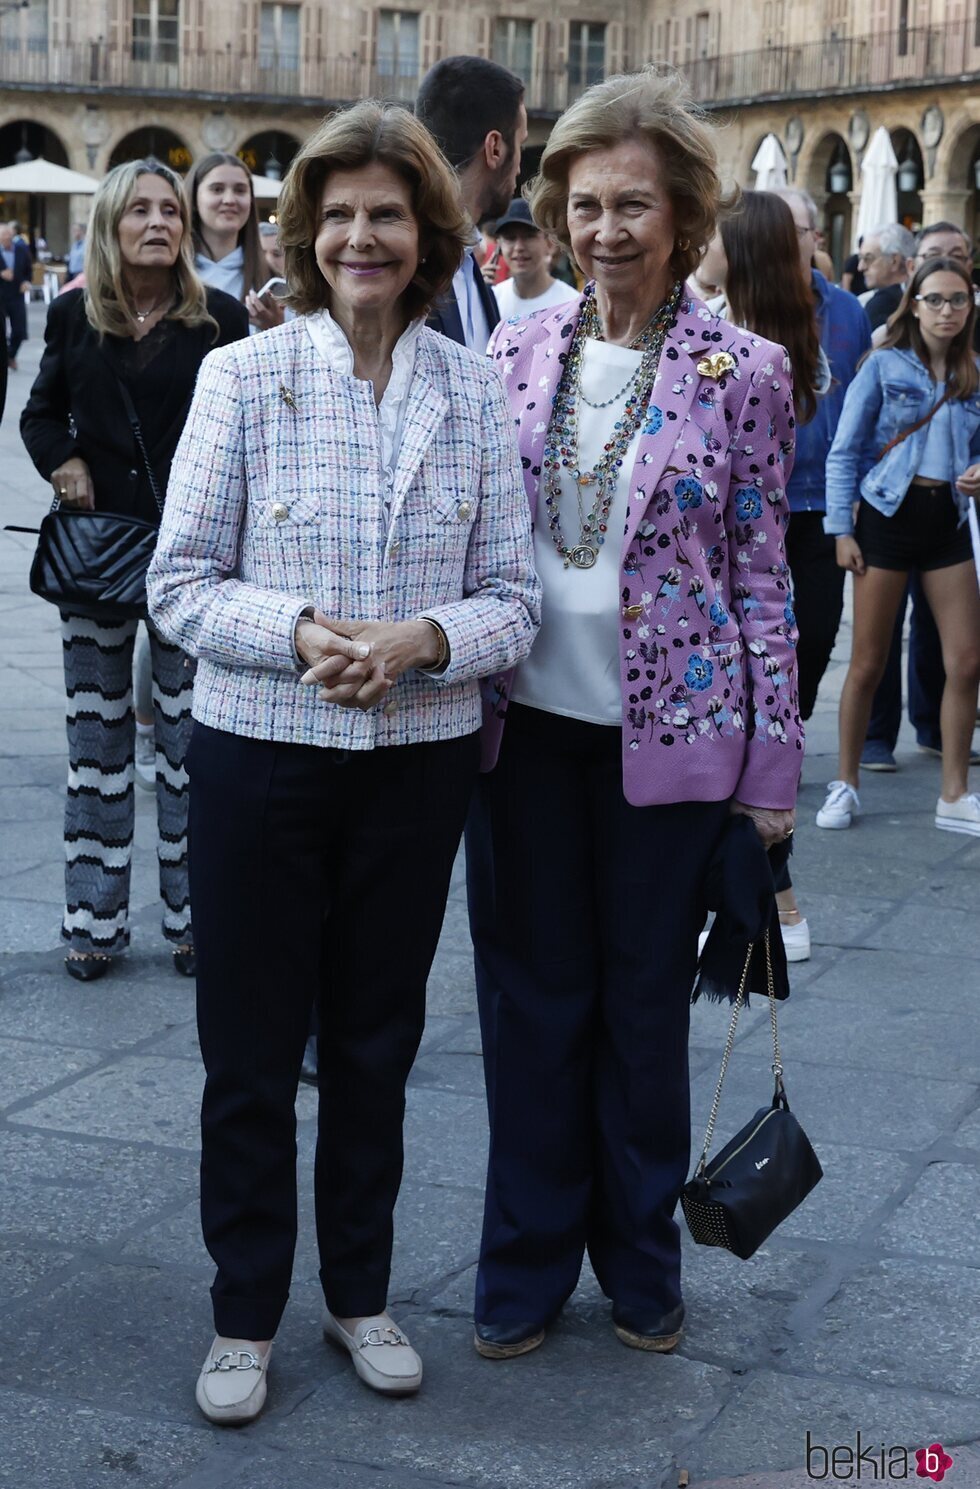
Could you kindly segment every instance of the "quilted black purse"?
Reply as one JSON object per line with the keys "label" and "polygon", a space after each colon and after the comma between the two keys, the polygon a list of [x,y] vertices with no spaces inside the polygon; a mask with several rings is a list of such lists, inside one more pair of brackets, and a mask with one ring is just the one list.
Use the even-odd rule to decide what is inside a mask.
{"label": "quilted black purse", "polygon": [[[67,612],[99,620],[145,619],[147,615],[146,576],[157,540],[158,526],[139,518],[117,513],[62,508],[57,500],[41,522],[38,543],[28,579],[32,592]],[[128,389],[119,379],[120,390],[159,513],[163,513],[163,502],[147,452],[139,420]],[[10,527],[14,531],[39,531],[35,529]]]}
{"label": "quilted black purse", "polygon": [[784,1086],[768,933],[765,948],[774,1057],[772,1067],[775,1083],[771,1105],[761,1108],[709,1163],[708,1159],[724,1080],[732,1050],[738,1018],[745,1001],[746,985],[753,947],[749,948],[738,994],[735,1000],[719,1076],[700,1158],[694,1173],[682,1191],[680,1203],[693,1238],[699,1244],[722,1247],[747,1260],[787,1216],[801,1203],[823,1176],[822,1167],[806,1135],[789,1106]]}

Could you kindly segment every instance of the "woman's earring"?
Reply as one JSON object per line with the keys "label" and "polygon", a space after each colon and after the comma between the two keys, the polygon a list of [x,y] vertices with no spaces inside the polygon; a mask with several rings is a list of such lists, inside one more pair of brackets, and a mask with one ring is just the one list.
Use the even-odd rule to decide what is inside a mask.
{"label": "woman's earring", "polygon": [[679,251],[684,252],[688,250],[690,246],[690,240],[686,238],[682,238],[677,241],[677,247]]}

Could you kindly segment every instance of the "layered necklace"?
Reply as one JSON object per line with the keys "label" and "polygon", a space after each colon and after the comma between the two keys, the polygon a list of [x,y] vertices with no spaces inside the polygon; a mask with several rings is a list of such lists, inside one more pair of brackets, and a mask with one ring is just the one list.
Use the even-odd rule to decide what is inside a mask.
{"label": "layered necklace", "polygon": [[[664,303],[629,346],[644,355],[626,384],[612,398],[600,403],[590,402],[581,390],[586,339],[604,340],[593,283],[587,286],[579,322],[566,358],[555,398],[542,461],[544,494],[551,537],[565,565],[587,570],[595,564],[607,533],[608,517],[620,471],[630,445],[642,423],[650,399],[665,338],[675,318],[683,286],[676,282]],[[624,397],[625,403],[603,448],[603,455],[591,470],[585,471],[580,468],[578,417],[579,400],[595,410],[610,407]],[[579,524],[579,540],[569,548],[561,527],[561,470],[568,470],[576,489]],[[586,488],[595,486],[595,495],[590,512],[585,512],[583,495]]]}

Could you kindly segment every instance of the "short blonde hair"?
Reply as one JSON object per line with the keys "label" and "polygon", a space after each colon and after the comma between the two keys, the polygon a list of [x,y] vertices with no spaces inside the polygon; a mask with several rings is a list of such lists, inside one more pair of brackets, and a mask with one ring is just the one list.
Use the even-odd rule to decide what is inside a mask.
{"label": "short blonde hair", "polygon": [[672,205],[677,236],[669,264],[675,278],[682,281],[693,272],[713,234],[719,209],[733,205],[735,197],[724,198],[719,174],[714,127],[692,99],[686,78],[674,69],[651,65],[633,74],[613,76],[589,88],[556,122],[541,158],[539,172],[527,193],[535,222],[570,248],[567,218],[569,169],[575,158],[636,139],[656,148],[663,168],[664,184]]}
{"label": "short blonde hair", "polygon": [[405,108],[367,100],[331,115],[297,153],[284,180],[278,203],[279,238],[285,253],[286,276],[291,290],[287,302],[301,315],[331,307],[331,290],[316,261],[315,244],[322,193],[327,178],[332,172],[355,170],[379,161],[408,183],[418,224],[421,257],[415,275],[402,296],[410,320],[427,314],[439,296],[447,292],[469,241],[469,224],[460,197],[458,181],[427,129]]}
{"label": "short blonde hair", "polygon": [[108,173],[94,193],[90,218],[87,227],[85,262],[85,307],[87,319],[102,339],[104,335],[132,336],[133,320],[123,284],[123,264],[118,235],[119,224],[134,196],[138,180],[143,175],[158,175],[171,187],[179,207],[182,229],[178,255],[171,270],[174,286],[175,302],[164,318],[193,327],[203,324],[212,325],[215,338],[220,328],[207,309],[206,290],[194,267],[194,254],[187,207],[180,178],[156,160],[138,160],[120,164]]}

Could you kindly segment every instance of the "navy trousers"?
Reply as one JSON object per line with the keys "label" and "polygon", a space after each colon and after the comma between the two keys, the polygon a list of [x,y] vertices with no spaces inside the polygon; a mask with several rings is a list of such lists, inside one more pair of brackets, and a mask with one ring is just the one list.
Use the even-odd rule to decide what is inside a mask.
{"label": "navy trousers", "polygon": [[490,1151],[475,1310],[478,1322],[544,1322],[556,1315],[576,1285],[586,1248],[601,1287],[613,1301],[664,1314],[680,1302],[680,1237],[673,1214],[689,1165],[690,1128],[688,1056],[689,999],[706,908],[703,888],[706,866],[728,816],[727,802],[638,807],[627,804],[622,791],[621,731],[511,705],[497,769],[480,780],[467,828],[467,874],[490,1117]]}
{"label": "navy trousers", "polygon": [[[940,638],[918,574],[913,572],[910,576],[908,593],[913,605],[908,649],[908,712],[918,743],[937,749],[941,747],[940,712],[945,676]],[[897,741],[902,719],[902,637],[907,601],[899,608],[885,672],[874,697],[867,739],[884,742],[893,752]]]}
{"label": "navy trousers", "polygon": [[295,1097],[312,1006],[319,1014],[319,1115],[314,1181],[320,1275],[327,1306],[339,1316],[367,1316],[385,1309],[392,1247],[392,1215],[401,1177],[405,1085],[423,1032],[426,982],[442,924],[448,886],[478,763],[478,736],[356,753],[247,738],[195,725],[187,758],[190,780],[190,878],[197,958],[198,1024],[206,1074],[202,1111],[201,1211],[205,1241],[218,1270],[212,1290],[216,1331],[226,1336],[260,1340],[274,1336],[288,1296],[297,1228]]}

